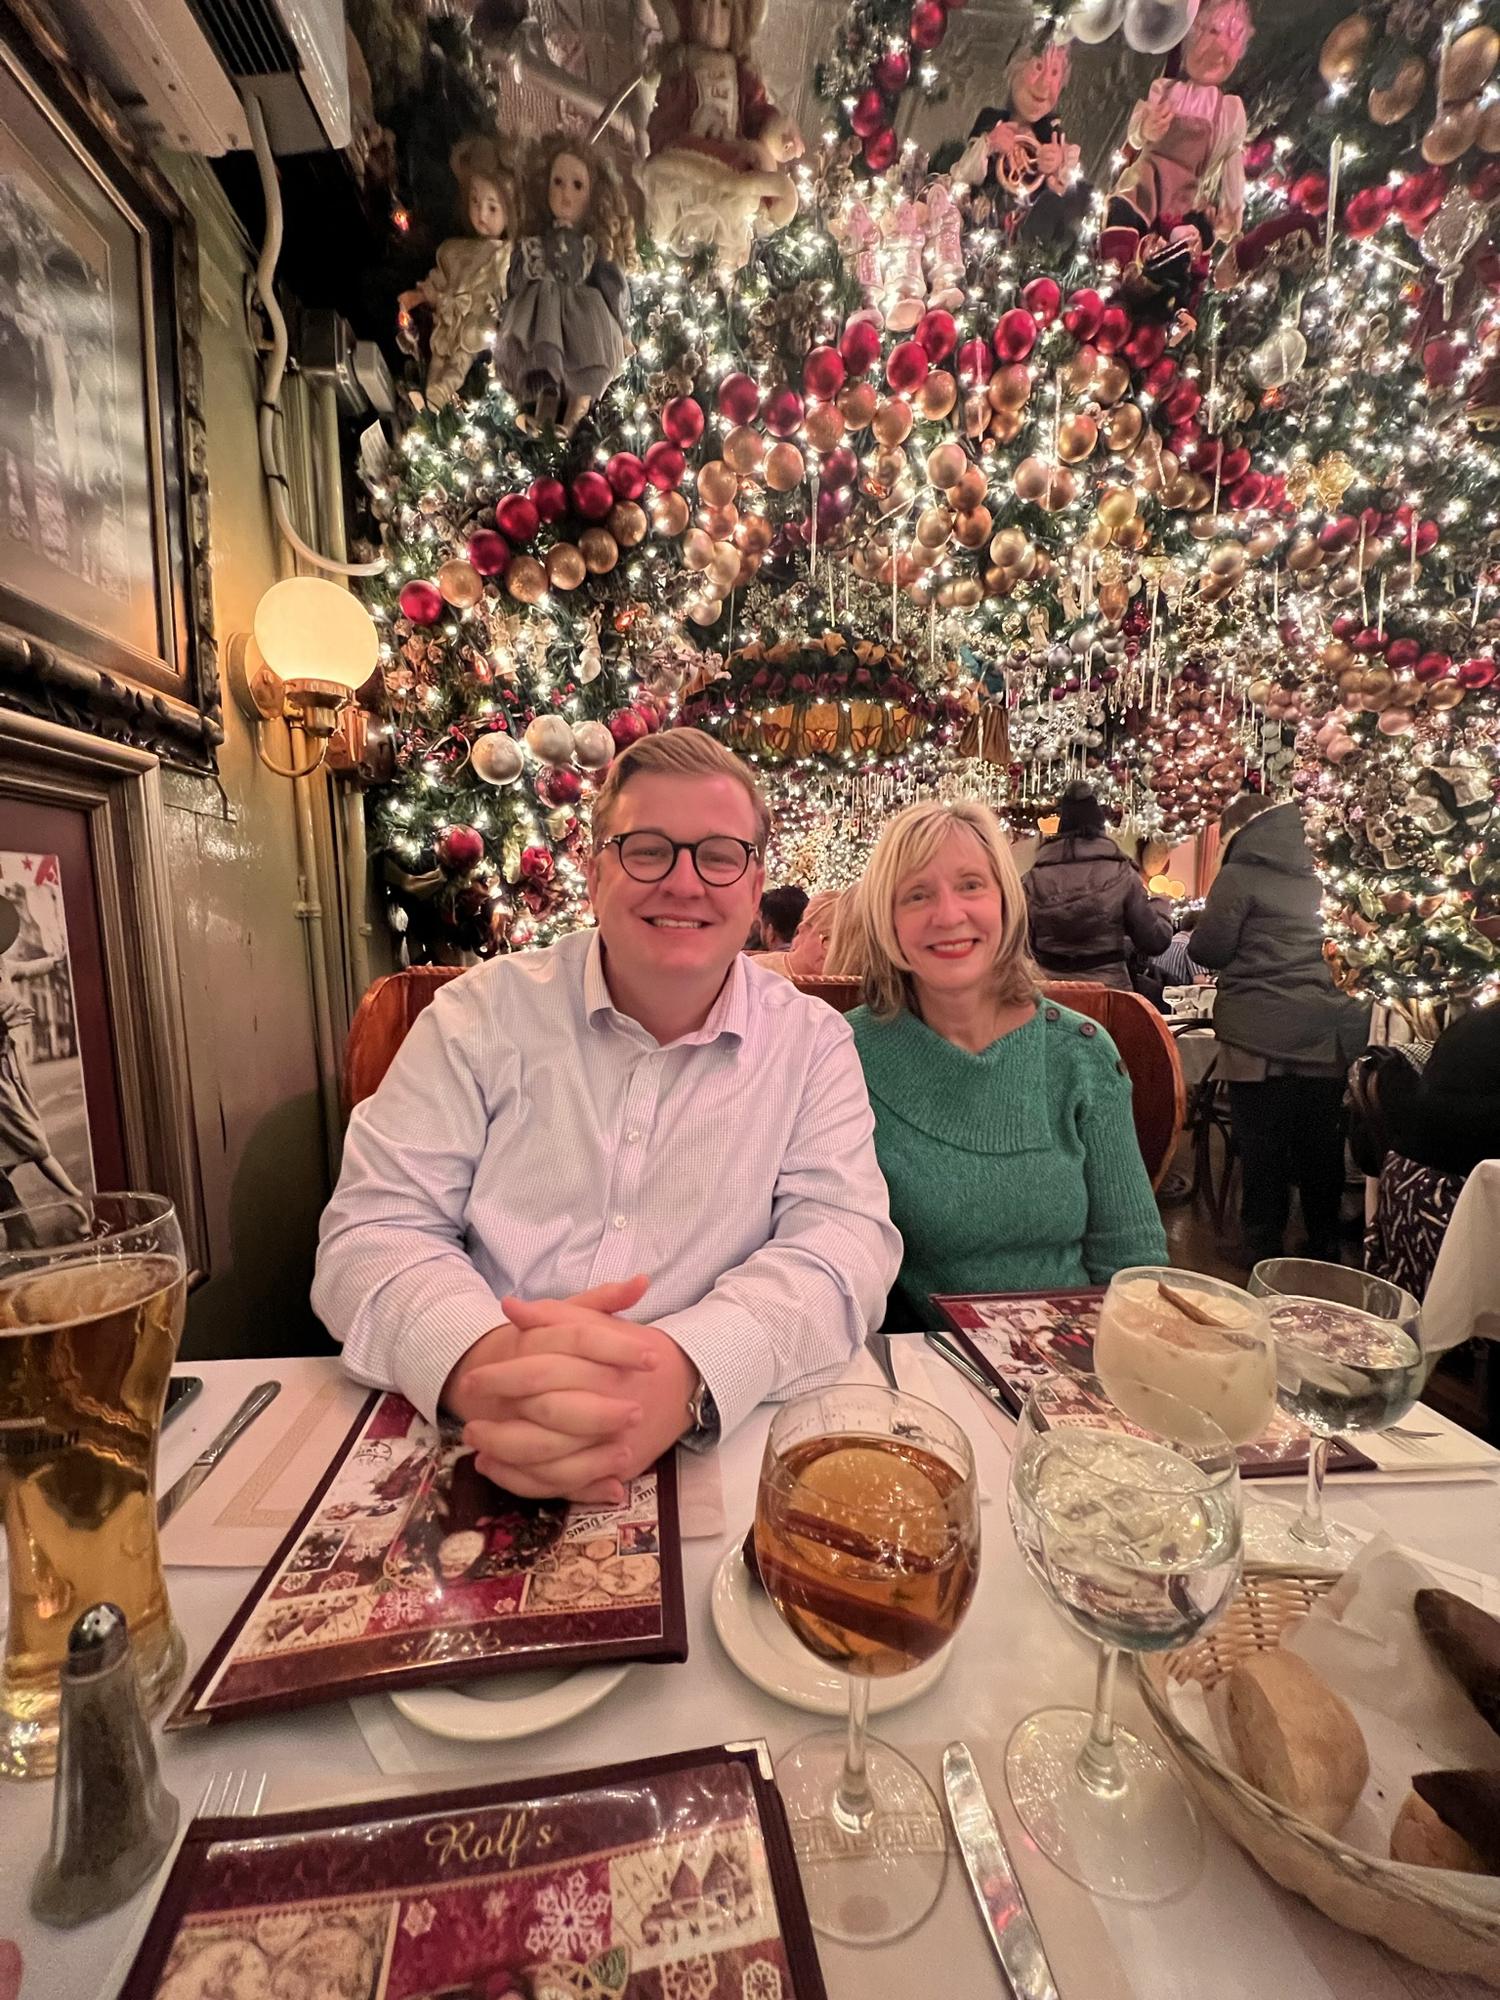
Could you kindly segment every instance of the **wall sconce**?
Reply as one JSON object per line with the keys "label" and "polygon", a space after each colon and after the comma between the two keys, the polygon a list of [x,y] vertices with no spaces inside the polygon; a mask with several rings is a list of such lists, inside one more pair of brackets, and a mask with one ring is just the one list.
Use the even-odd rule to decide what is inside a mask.
{"label": "wall sconce", "polygon": [[[348,589],[326,579],[298,576],[279,581],[264,593],[255,610],[252,632],[232,635],[227,654],[228,680],[239,706],[251,723],[256,754],[264,766],[278,776],[294,778],[315,773],[327,758],[330,742],[357,689],[372,676],[378,661],[378,633],[368,610]],[[317,756],[308,764],[280,765],[267,754],[262,743],[262,724],[280,718],[292,732],[318,741]]]}

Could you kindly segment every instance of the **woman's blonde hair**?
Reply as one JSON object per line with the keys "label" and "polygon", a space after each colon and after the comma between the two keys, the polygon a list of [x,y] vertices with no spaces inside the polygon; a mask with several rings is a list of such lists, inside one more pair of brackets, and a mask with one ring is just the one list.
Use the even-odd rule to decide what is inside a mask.
{"label": "woman's blonde hair", "polygon": [[1002,924],[994,968],[993,997],[1003,1003],[1019,1002],[1037,993],[1041,977],[1028,951],[1028,910],[1022,883],[1002,827],[991,809],[972,800],[952,803],[927,802],[910,806],[883,831],[855,895],[847,900],[858,908],[860,964],[855,968],[863,979],[866,1003],[878,1018],[890,1019],[904,1009],[915,1010],[912,971],[901,952],[895,925],[896,898],[903,882],[929,865],[952,833],[963,829],[982,851],[1002,898]]}
{"label": "woman's blonde hair", "polygon": [[859,889],[857,885],[839,893],[824,958],[823,977],[862,977],[865,963],[862,914],[859,908]]}

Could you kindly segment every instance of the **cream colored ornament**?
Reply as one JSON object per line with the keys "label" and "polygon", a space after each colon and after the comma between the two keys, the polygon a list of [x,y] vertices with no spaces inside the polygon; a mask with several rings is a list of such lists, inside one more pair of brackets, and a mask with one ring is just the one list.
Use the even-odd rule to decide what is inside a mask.
{"label": "cream colored ornament", "polygon": [[476,738],[470,751],[470,766],[475,776],[482,782],[497,786],[506,786],[518,781],[524,769],[524,756],[520,747],[510,735],[494,730]]}
{"label": "cream colored ornament", "polygon": [[589,771],[604,770],[612,760],[615,747],[610,731],[602,721],[587,720],[572,726],[574,758],[580,768]]}
{"label": "cream colored ornament", "polygon": [[571,763],[573,755],[573,735],[570,726],[560,715],[537,715],[527,726],[525,737],[526,746],[541,761],[554,766],[562,766]]}
{"label": "cream colored ornament", "polygon": [[1251,353],[1248,366],[1251,377],[1261,389],[1268,390],[1282,387],[1296,376],[1306,361],[1308,350],[1306,338],[1295,324],[1287,323],[1275,329]]}

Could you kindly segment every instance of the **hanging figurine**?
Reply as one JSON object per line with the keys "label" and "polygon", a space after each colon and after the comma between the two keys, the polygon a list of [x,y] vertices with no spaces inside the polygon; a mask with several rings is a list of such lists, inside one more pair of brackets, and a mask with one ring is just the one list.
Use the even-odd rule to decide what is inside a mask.
{"label": "hanging figurine", "polygon": [[[516,203],[513,179],[493,138],[478,136],[461,141],[454,148],[449,162],[460,189],[471,234],[447,239],[440,245],[433,271],[420,284],[399,295],[404,335],[411,332],[410,314],[423,305],[433,310],[425,389],[426,404],[434,410],[443,408],[459,390],[473,362],[492,347],[499,301],[504,297],[512,252],[510,231]],[[414,337],[402,343],[417,351]]]}
{"label": "hanging figurine", "polygon": [[665,46],[661,78],[649,124],[650,156],[643,170],[651,233],[658,243],[680,252],[707,243],[734,269],[744,265],[755,233],[782,228],[796,214],[799,197],[788,166],[804,152],[797,125],[772,103],[760,74],[750,65],[751,46],[766,12],[766,0],[655,0]]}
{"label": "hanging figurine", "polygon": [[975,120],[967,146],[952,171],[952,179],[973,189],[972,212],[980,223],[1006,220],[1017,236],[1066,242],[1075,237],[1091,203],[1091,188],[1079,175],[1079,146],[1068,141],[1055,109],[1070,76],[1071,58],[1067,42],[1053,42],[1038,49],[1022,48],[1007,67],[1007,103],[1004,108],[986,107]]}
{"label": "hanging figurine", "polygon": [[1184,75],[1158,78],[1133,110],[1127,136],[1134,155],[1114,185],[1101,245],[1103,255],[1126,266],[1140,260],[1149,278],[1159,289],[1180,297],[1187,289],[1193,264],[1217,242],[1228,243],[1238,236],[1243,222],[1246,119],[1243,101],[1222,88],[1244,56],[1254,29],[1249,0],[1206,0],[1180,48]]}
{"label": "hanging figurine", "polygon": [[634,228],[617,172],[597,149],[567,134],[553,133],[536,148],[523,190],[523,217],[528,233],[517,243],[511,263],[508,294],[500,316],[496,361],[500,378],[523,408],[521,427],[532,430],[556,422],[567,436],[623,368],[628,350],[629,290],[623,267],[633,256]]}

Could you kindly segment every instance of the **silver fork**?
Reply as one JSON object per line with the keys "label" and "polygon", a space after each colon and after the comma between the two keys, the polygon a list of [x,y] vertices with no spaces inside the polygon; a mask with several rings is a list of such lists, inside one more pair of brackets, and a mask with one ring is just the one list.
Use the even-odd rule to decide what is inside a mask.
{"label": "silver fork", "polygon": [[[257,1817],[260,1812],[269,1775],[263,1771],[253,1778],[247,1769],[211,1774],[197,1809],[197,1817]],[[246,1802],[247,1787],[251,1795]]]}
{"label": "silver fork", "polygon": [[1401,1451],[1409,1456],[1421,1458],[1426,1456],[1425,1440],[1439,1435],[1435,1432],[1408,1432],[1392,1428],[1383,1433]]}

